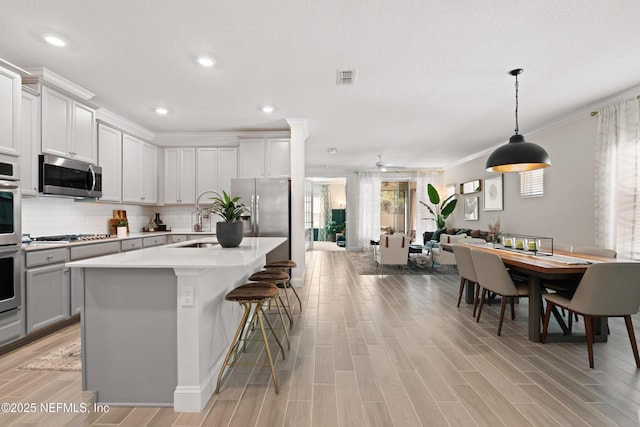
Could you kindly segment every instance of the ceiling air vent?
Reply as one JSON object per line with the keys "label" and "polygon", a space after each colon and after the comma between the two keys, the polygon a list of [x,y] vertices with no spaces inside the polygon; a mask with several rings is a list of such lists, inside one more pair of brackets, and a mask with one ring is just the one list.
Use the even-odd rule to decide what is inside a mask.
{"label": "ceiling air vent", "polygon": [[337,85],[353,85],[355,80],[355,70],[338,70],[337,73]]}

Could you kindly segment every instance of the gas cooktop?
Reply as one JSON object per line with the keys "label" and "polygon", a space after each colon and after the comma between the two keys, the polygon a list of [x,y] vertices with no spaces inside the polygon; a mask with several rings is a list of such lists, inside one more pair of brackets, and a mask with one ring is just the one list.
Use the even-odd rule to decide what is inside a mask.
{"label": "gas cooktop", "polygon": [[112,236],[108,234],[67,234],[65,235],[44,236],[36,237],[30,237],[30,242],[37,243],[66,243],[82,241],[90,241],[108,239],[112,238]]}

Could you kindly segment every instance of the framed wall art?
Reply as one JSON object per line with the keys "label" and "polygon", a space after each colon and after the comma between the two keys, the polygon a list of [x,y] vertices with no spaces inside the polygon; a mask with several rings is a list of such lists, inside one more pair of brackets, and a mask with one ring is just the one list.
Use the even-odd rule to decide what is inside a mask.
{"label": "framed wall art", "polygon": [[477,179],[477,180],[470,181],[460,184],[460,194],[468,194],[477,192],[481,191],[482,188],[481,184],[481,180]]}
{"label": "framed wall art", "polygon": [[501,211],[504,209],[503,202],[503,175],[501,174],[496,176],[484,179],[484,211]]}
{"label": "framed wall art", "polygon": [[478,210],[479,196],[469,197],[464,199],[464,212],[465,220],[473,221],[477,221],[479,219],[478,214]]}

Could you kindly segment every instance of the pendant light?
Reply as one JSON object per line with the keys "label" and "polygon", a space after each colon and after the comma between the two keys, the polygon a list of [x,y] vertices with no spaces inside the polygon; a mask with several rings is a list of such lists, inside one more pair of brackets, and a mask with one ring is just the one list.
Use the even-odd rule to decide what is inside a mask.
{"label": "pendant light", "polygon": [[518,124],[518,75],[522,73],[524,69],[514,69],[508,73],[515,77],[515,133],[510,139],[508,143],[496,149],[488,158],[486,164],[486,170],[490,172],[519,172],[533,170],[551,166],[551,162],[548,154],[543,148],[536,144],[526,141],[523,135],[518,134],[519,129]]}

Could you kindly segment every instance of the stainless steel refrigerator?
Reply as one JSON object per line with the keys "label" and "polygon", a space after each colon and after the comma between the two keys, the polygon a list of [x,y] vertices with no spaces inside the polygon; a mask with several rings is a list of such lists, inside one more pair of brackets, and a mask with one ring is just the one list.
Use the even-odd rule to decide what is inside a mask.
{"label": "stainless steel refrigerator", "polygon": [[231,180],[231,196],[241,196],[240,202],[249,207],[249,213],[242,218],[245,224],[245,236],[258,237],[286,237],[287,241],[271,252],[267,257],[267,262],[287,259],[291,259],[291,249],[290,236],[291,230],[290,213],[291,209],[290,192],[290,178],[240,178]]}

